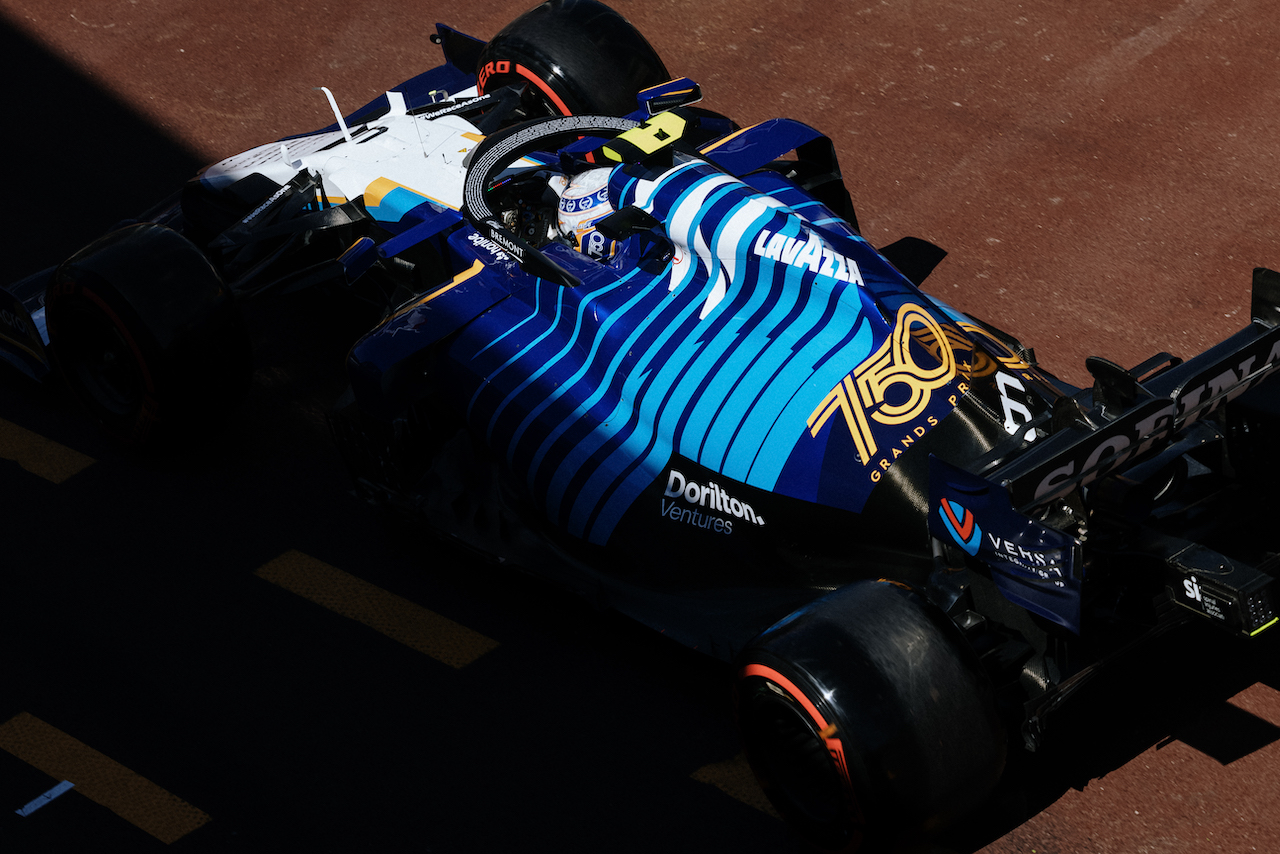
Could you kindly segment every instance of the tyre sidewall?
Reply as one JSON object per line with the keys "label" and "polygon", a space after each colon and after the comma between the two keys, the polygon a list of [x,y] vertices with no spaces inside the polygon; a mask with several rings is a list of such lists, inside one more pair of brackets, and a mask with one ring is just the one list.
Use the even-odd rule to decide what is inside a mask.
{"label": "tyre sidewall", "polygon": [[[757,656],[760,660],[744,664],[738,675],[736,714],[743,733],[744,751],[765,793],[793,829],[819,850],[833,854],[852,854],[871,842],[866,813],[877,809],[871,802],[867,775],[856,752],[847,751],[841,735],[842,723],[821,698],[821,692],[802,674],[775,657]],[[753,729],[771,725],[795,729],[795,742],[805,743],[803,757],[770,755],[774,748],[764,743],[753,743]],[[812,789],[796,778],[801,774],[807,777]],[[804,787],[804,794],[796,792],[797,787]]]}
{"label": "tyre sidewall", "polygon": [[490,92],[506,84],[534,85],[552,108],[560,114],[625,115],[637,109],[636,94],[643,89],[666,81],[670,76],[657,53],[639,31],[615,11],[595,0],[550,0],[525,13],[505,27],[482,49],[477,68],[480,92]]}
{"label": "tyre sidewall", "polygon": [[[156,395],[157,381],[163,384],[168,380],[161,375],[161,350],[140,322],[132,308],[106,283],[87,271],[63,270],[52,286],[47,297],[50,340],[58,342],[52,349],[55,363],[77,397],[106,433],[130,445],[143,445],[151,438],[162,415],[162,407]],[[88,338],[95,335],[118,336],[123,347],[116,351],[119,373],[133,375],[129,378],[135,386],[132,395],[112,395],[104,389],[88,363],[95,356],[87,350],[95,346]],[[117,397],[114,402],[104,398]]]}
{"label": "tyre sidewall", "polygon": [[[762,634],[744,653],[739,668],[739,720],[748,757],[765,786],[777,786],[753,745],[761,736],[748,730],[762,690],[787,698],[814,735],[851,802],[831,826],[795,824],[821,850],[855,851],[856,843],[840,848],[829,840],[854,835],[859,818],[865,843],[894,836],[938,831],[979,805],[994,787],[1005,765],[1006,737],[989,682],[972,649],[946,615],[918,594],[890,582],[857,582],[828,595]],[[796,812],[788,804],[785,790],[775,802],[781,812]]]}
{"label": "tyre sidewall", "polygon": [[[108,235],[75,255],[59,268],[45,298],[53,358],[73,391],[107,433],[128,445],[141,446],[176,436],[216,419],[246,391],[250,367],[248,338],[235,301],[204,255],[178,232],[146,222]],[[95,335],[110,335],[118,345],[115,365],[134,374],[140,389],[131,403],[121,399],[106,401],[87,370],[94,358]]]}

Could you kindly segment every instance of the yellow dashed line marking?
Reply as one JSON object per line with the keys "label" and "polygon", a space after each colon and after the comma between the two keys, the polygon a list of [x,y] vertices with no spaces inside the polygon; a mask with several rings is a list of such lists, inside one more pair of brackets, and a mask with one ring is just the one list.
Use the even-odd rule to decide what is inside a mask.
{"label": "yellow dashed line marking", "polygon": [[0,418],[0,457],[17,463],[24,469],[56,484],[60,484],[92,464],[94,459]]}
{"label": "yellow dashed line marking", "polygon": [[397,641],[454,668],[462,668],[499,645],[496,641],[405,599],[293,549],[259,568],[255,574],[260,577],[337,613],[360,622]]}
{"label": "yellow dashed line marking", "polygon": [[715,786],[730,796],[775,818],[780,817],[761,789],[744,756],[740,754],[732,759],[705,766],[693,773],[692,778],[697,781]]}
{"label": "yellow dashed line marking", "polygon": [[208,815],[160,787],[56,728],[27,713],[21,713],[0,726],[0,747],[55,779],[73,782],[75,791],[113,812],[166,844],[174,842],[209,821]]}

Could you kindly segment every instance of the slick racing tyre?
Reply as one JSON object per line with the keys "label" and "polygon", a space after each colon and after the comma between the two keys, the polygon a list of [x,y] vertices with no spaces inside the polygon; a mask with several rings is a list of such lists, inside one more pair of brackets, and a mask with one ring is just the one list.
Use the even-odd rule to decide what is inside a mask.
{"label": "slick racing tyre", "polygon": [[637,92],[671,79],[660,57],[643,36],[618,13],[596,0],[548,0],[515,19],[486,44],[479,57],[477,72],[480,93],[485,94],[510,84],[526,88],[526,95],[538,103],[543,116],[593,114],[620,116],[637,110]]}
{"label": "slick racing tyre", "polygon": [[154,223],[142,223],[116,231],[89,245],[59,267],[46,297],[46,316],[54,360],[68,385],[106,432],[129,446],[142,446],[180,435],[220,414],[246,389],[249,370],[249,345],[232,296],[203,254],[181,234]]}
{"label": "slick racing tyre", "polygon": [[764,790],[782,816],[808,845],[826,853],[880,850],[900,836],[937,831],[987,798],[1003,771],[1006,741],[989,683],[961,633],[941,611],[914,592],[888,581],[850,583],[768,629],[748,647],[741,660],[736,685],[736,713],[746,756]]}

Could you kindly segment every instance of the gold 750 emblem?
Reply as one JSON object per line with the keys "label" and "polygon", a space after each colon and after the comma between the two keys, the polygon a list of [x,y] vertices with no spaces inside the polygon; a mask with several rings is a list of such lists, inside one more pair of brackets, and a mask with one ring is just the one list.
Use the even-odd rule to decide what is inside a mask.
{"label": "gold 750 emblem", "polygon": [[[912,421],[921,415],[929,405],[933,391],[948,384],[956,376],[957,364],[955,354],[941,324],[919,305],[907,304],[899,308],[893,332],[870,357],[865,360],[827,395],[807,420],[811,435],[816,436],[830,418],[838,412],[842,413],[864,466],[877,452],[877,444],[871,428],[871,421],[886,425],[901,425]],[[913,340],[938,361],[923,366],[915,360],[911,347]]]}

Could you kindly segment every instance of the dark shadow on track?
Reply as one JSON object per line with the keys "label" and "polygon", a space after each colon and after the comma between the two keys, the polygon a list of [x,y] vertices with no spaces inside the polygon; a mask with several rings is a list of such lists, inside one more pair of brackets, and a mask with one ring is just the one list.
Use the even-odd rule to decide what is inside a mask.
{"label": "dark shadow on track", "polygon": [[1229,636],[1206,624],[1191,624],[1122,659],[1110,672],[1100,675],[1049,720],[1042,747],[1034,754],[1012,745],[1008,769],[989,807],[943,841],[947,850],[972,853],[995,841],[1053,804],[1070,789],[1079,789],[1121,768],[1145,751],[1179,741],[1224,765],[1262,749],[1280,739],[1279,728],[1228,702],[1230,698],[1258,682],[1274,687],[1280,683],[1280,634],[1248,640]]}
{"label": "dark shadow on track", "polygon": [[198,157],[107,91],[0,17],[0,79],[5,81],[5,114],[4,145],[7,179],[11,181],[5,231],[5,282],[13,281],[55,263],[104,232],[123,217],[140,213],[174,191],[202,165]]}

